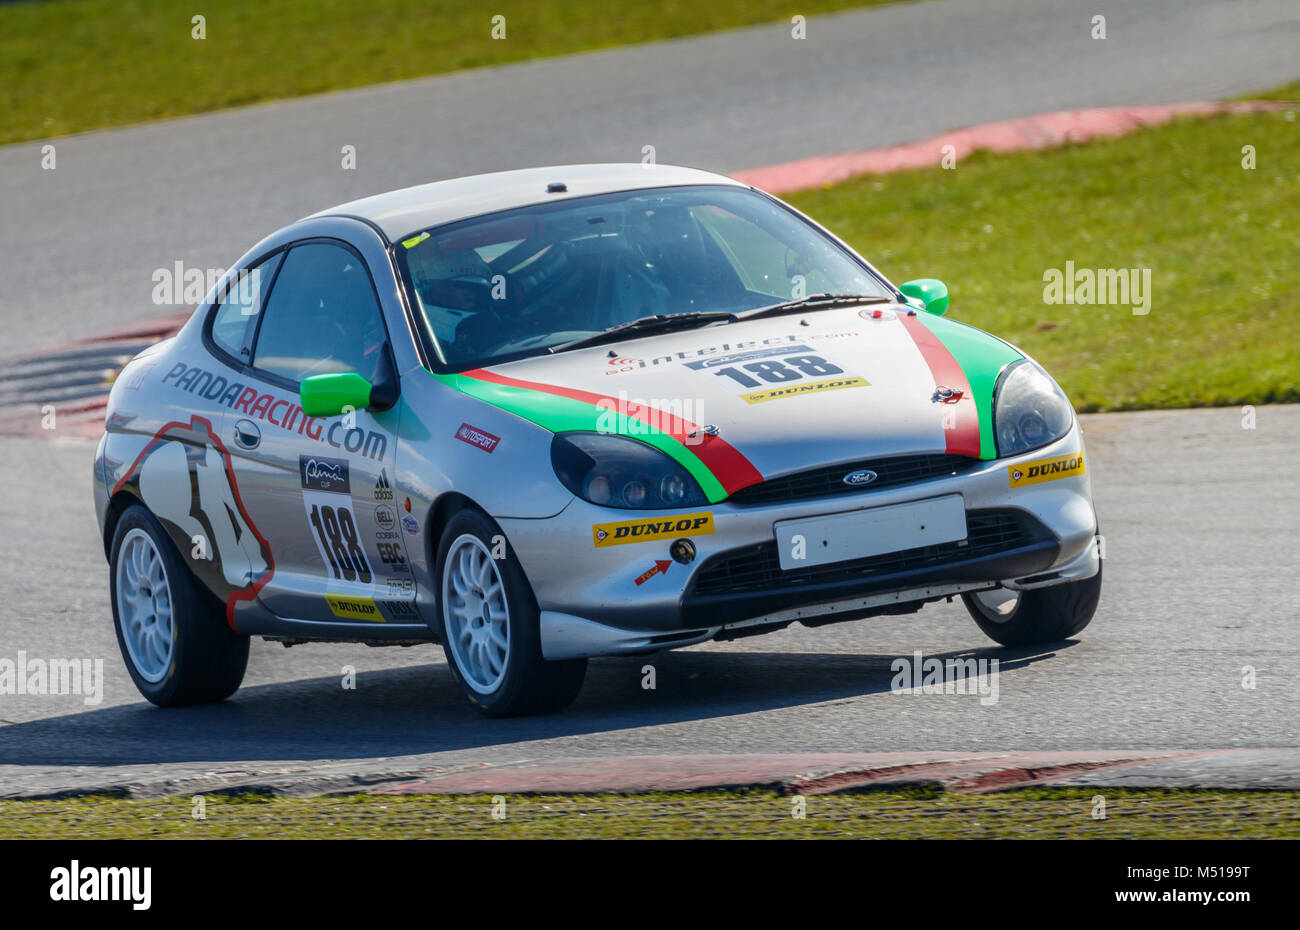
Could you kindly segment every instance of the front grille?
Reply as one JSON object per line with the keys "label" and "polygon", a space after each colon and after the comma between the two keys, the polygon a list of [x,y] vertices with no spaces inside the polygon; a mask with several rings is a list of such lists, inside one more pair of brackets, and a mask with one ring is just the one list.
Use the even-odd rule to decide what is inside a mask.
{"label": "front grille", "polygon": [[853,580],[869,581],[872,577],[933,568],[998,554],[1050,538],[1041,524],[1019,511],[988,510],[967,512],[967,539],[865,558],[782,571],[779,564],[777,542],[771,541],[718,554],[702,564],[696,574],[688,597],[751,592],[778,588],[787,589]]}
{"label": "front grille", "polygon": [[[740,490],[729,498],[730,502],[740,505],[765,505],[862,492],[959,474],[977,464],[980,460],[967,456],[943,454],[926,454],[880,458],[818,468],[769,480]],[[846,485],[843,480],[848,473],[866,468],[876,473],[876,478],[869,484],[857,486]]]}

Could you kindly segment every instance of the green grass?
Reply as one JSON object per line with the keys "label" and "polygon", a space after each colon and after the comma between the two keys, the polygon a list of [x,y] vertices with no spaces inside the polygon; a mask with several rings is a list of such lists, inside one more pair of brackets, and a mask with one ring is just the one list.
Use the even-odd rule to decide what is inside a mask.
{"label": "green grass", "polygon": [[[811,0],[793,6],[785,0],[667,0],[613,4],[603,0],[465,2],[461,0],[312,0],[225,0],[218,4],[177,5],[169,0],[53,0],[0,4],[0,144],[259,102],[521,60],[791,19],[795,12],[810,17],[809,28],[816,31],[815,14],[884,3],[891,0]],[[196,12],[206,15],[206,39],[193,40],[191,18]],[[506,39],[491,38],[492,16],[506,16]]]}
{"label": "green grass", "polygon": [[1254,93],[1242,95],[1233,99],[1244,100],[1266,100],[1292,102],[1300,102],[1300,81],[1296,81],[1262,93]]}
{"label": "green grass", "polygon": [[[493,819],[493,798],[486,796],[355,796],[300,799],[208,796],[204,820],[193,819],[191,798],[128,800],[113,798],[0,802],[0,838],[736,838],[1028,838],[1047,839],[1300,838],[1300,793],[1179,790],[1048,788],[975,796],[922,788],[807,797],[804,819],[793,818],[794,799],[767,790],[707,791],[691,793],[512,796],[505,798],[504,819]],[[1106,820],[1093,819],[1094,799],[1099,793],[1106,798]]]}
{"label": "green grass", "polygon": [[[935,168],[881,176],[864,176],[833,187],[791,196],[790,201],[848,240],[896,283],[923,276],[943,279],[952,293],[951,315],[1007,339],[1038,359],[1054,374],[1081,412],[1300,401],[1300,272],[1297,267],[1297,228],[1300,222],[1300,120],[1292,111],[1182,120],[1122,137],[1053,150],[1002,155],[979,152],[949,170]],[[1058,305],[1044,303],[1044,271],[1064,268],[1068,259],[1078,268],[1151,268],[1153,295],[1149,315],[1135,315],[1128,306]],[[1255,146],[1257,168],[1242,169],[1244,145]],[[1296,97],[1300,84],[1274,92],[1279,98]]]}

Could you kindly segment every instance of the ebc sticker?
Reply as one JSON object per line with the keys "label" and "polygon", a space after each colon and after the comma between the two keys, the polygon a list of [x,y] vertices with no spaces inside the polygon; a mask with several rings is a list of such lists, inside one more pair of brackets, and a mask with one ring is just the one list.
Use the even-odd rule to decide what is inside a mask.
{"label": "ebc sticker", "polygon": [[641,519],[592,525],[593,544],[596,548],[688,536],[709,535],[714,534],[714,518],[710,511],[659,518]]}
{"label": "ebc sticker", "polygon": [[[405,555],[405,548],[398,542],[377,542],[376,546],[382,563],[388,567],[391,572],[405,573],[410,571]],[[401,539],[397,534],[392,534],[394,538]]]}
{"label": "ebc sticker", "polygon": [[1015,488],[1085,474],[1086,468],[1083,455],[1079,453],[1068,454],[1015,465],[1007,466],[1010,487]]}
{"label": "ebc sticker", "polygon": [[227,624],[235,631],[234,610],[239,601],[252,601],[274,573],[274,561],[270,545],[257,529],[243,506],[229,451],[213,431],[209,420],[193,415],[189,423],[171,422],[157,432],[111,491],[115,495],[125,487],[132,489],[156,517],[175,528],[173,535],[182,553],[194,556],[187,562],[205,584],[225,602]]}

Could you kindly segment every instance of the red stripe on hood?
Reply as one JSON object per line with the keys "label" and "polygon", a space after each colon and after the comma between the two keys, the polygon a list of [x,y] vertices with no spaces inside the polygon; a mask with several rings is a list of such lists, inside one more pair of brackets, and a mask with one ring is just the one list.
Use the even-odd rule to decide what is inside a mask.
{"label": "red stripe on hood", "polygon": [[942,413],[949,413],[954,417],[952,427],[944,428],[947,454],[965,455],[979,458],[981,450],[978,410],[965,372],[952,354],[933,332],[916,317],[901,311],[896,315],[913,340],[930,370],[936,386],[944,386],[961,393],[960,399],[952,403],[935,403]]}
{"label": "red stripe on hood", "polygon": [[617,412],[623,416],[643,422],[671,436],[692,451],[729,494],[762,481],[764,477],[741,452],[718,436],[701,433],[697,424],[667,412],[599,393],[518,379],[483,369],[462,372],[464,376],[505,386],[536,391],[577,400]]}

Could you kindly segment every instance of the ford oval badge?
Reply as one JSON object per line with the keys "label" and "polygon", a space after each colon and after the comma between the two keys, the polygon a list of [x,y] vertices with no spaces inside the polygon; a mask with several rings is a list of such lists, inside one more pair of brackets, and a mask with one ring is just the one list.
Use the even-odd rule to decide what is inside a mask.
{"label": "ford oval badge", "polygon": [[844,484],[855,487],[869,484],[876,480],[877,474],[873,471],[865,469],[859,469],[851,472],[845,475],[842,480]]}

